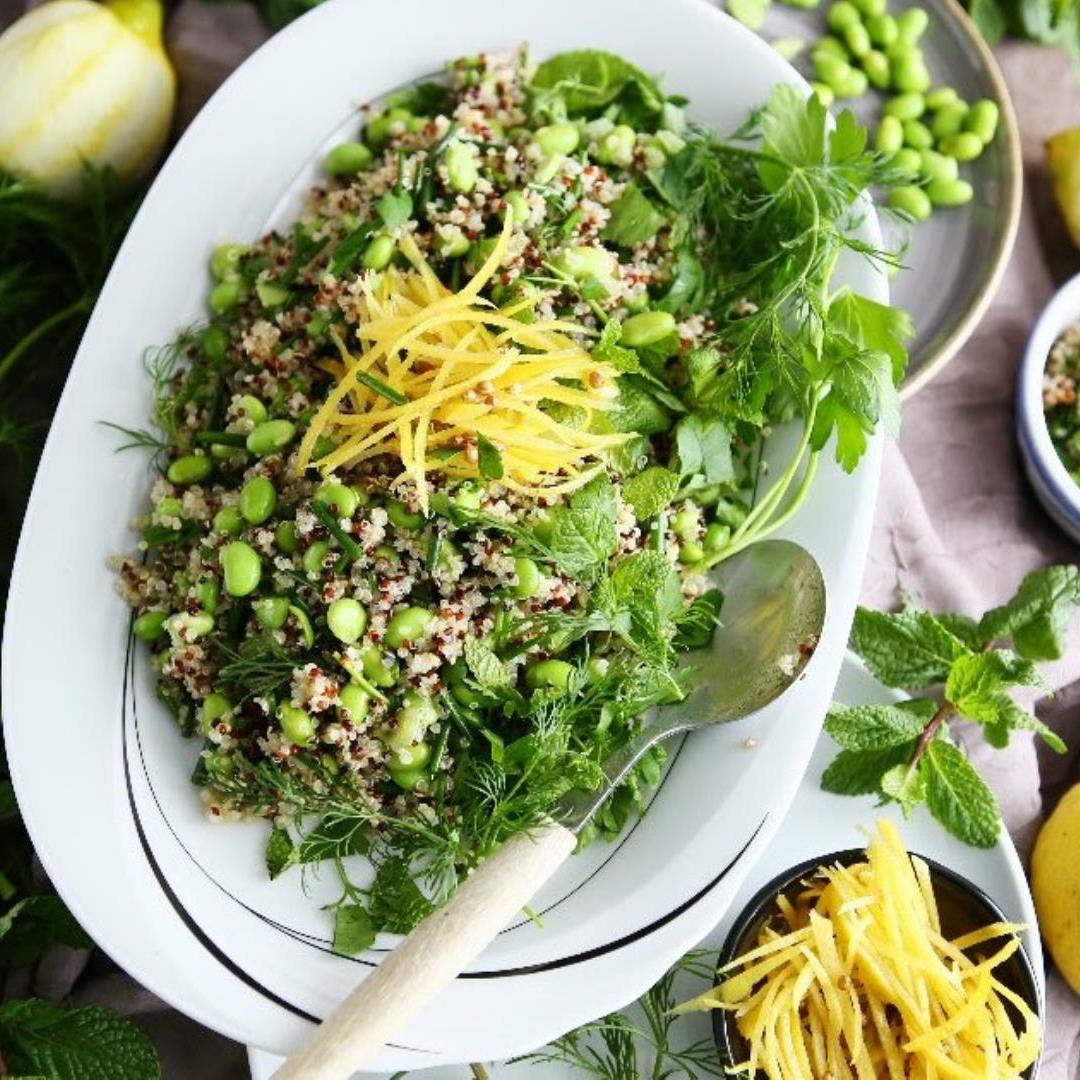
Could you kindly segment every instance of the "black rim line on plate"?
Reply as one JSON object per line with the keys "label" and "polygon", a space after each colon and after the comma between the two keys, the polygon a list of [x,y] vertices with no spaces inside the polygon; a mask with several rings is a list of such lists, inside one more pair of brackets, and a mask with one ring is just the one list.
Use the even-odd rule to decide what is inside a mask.
{"label": "black rim line on plate", "polygon": [[[330,940],[286,925],[259,911],[234,895],[203,866],[181,839],[165,813],[150,776],[142,744],[132,663],[126,660],[125,692],[130,685],[133,718],[141,765],[146,783],[160,816],[179,847],[196,868],[222,893],[254,917],[300,943],[328,954],[369,967],[377,967],[378,963],[359,957],[346,957],[334,952]],[[607,856],[589,875],[563,896],[537,913],[538,918],[545,916],[574,895],[590,882],[611,862],[637,829],[644,817],[640,813],[632,825],[611,848]],[[646,812],[659,796],[682,753],[686,741],[683,736],[669,766],[646,804]],[[499,932],[500,936],[533,924],[533,919],[525,918]],[[393,949],[372,948],[365,952],[380,955],[392,953]],[[517,969],[506,969],[506,974],[515,974]],[[129,657],[132,644],[129,639]],[[474,977],[464,973],[461,977]]]}

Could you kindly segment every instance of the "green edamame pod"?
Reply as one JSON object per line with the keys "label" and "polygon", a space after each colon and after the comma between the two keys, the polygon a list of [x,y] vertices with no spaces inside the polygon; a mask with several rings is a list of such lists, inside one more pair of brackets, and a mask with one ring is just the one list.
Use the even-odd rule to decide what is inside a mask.
{"label": "green edamame pod", "polygon": [[268,520],[276,507],[277,494],[272,482],[264,476],[255,476],[241,488],[239,503],[240,513],[249,524],[260,524]]}
{"label": "green edamame pod", "polygon": [[368,168],[373,164],[374,156],[368,146],[358,142],[345,142],[333,148],[328,154],[325,160],[326,171],[333,176],[343,176],[357,173]]}
{"label": "green edamame pod", "polygon": [[929,24],[929,15],[924,9],[917,7],[910,7],[897,16],[897,22],[900,39],[912,43],[917,42],[925,32]]}
{"label": "green edamame pod", "polygon": [[904,145],[904,131],[902,122],[894,116],[887,115],[882,117],[877,130],[875,141],[876,148],[884,154],[895,155]]}
{"label": "green edamame pod", "polygon": [[914,179],[922,173],[922,152],[903,146],[892,158],[890,163],[893,167]]}
{"label": "green edamame pod", "polygon": [[958,164],[955,158],[927,149],[920,152],[920,163],[919,174],[929,181],[940,181],[951,182],[958,178]]}
{"label": "green edamame pod", "polygon": [[844,39],[851,54],[857,58],[862,58],[869,52],[872,46],[869,33],[863,23],[852,23],[844,29]]}
{"label": "green edamame pod", "polygon": [[888,88],[891,82],[891,65],[884,53],[876,49],[871,49],[861,59],[862,66],[871,84],[881,90]]}
{"label": "green edamame pod", "polygon": [[232,541],[219,550],[219,562],[223,571],[225,588],[230,595],[236,597],[246,596],[256,589],[261,579],[262,565],[258,553],[249,545],[241,541]]}
{"label": "green edamame pod", "polygon": [[961,100],[956,90],[949,86],[941,86],[933,89],[926,94],[926,106],[932,111],[938,111]]}
{"label": "green edamame pod", "polygon": [[247,450],[257,456],[264,456],[284,450],[292,441],[296,433],[296,427],[291,421],[280,419],[266,421],[256,426],[248,435],[246,439]]}
{"label": "green edamame pod", "polygon": [[973,196],[973,189],[970,183],[961,179],[950,181],[933,181],[926,187],[926,194],[934,206],[947,207],[956,207],[970,202]]}
{"label": "green edamame pod", "polygon": [[676,323],[674,316],[668,312],[660,311],[645,311],[630,317],[622,325],[621,343],[632,348],[641,348],[660,341],[675,331]]}
{"label": "green edamame pod", "polygon": [[990,143],[995,136],[1000,115],[1000,109],[996,102],[983,98],[972,105],[965,119],[964,130],[974,135],[980,139],[984,146]]}
{"label": "green edamame pod", "polygon": [[933,144],[934,140],[929,128],[923,122],[916,120],[903,121],[904,144],[917,150],[929,149]]}
{"label": "green edamame pod", "polygon": [[958,101],[938,109],[932,120],[930,127],[935,140],[940,141],[951,137],[957,134],[962,130],[969,108],[965,102]]}
{"label": "green edamame pod", "polygon": [[887,14],[881,14],[866,18],[866,25],[872,42],[879,47],[886,48],[891,45],[897,40],[899,33],[895,18]]}
{"label": "green edamame pod", "polygon": [[230,505],[221,508],[215,515],[212,522],[214,530],[227,536],[237,536],[244,528],[244,519],[238,508]]}
{"label": "green edamame pod", "polygon": [[883,111],[885,115],[894,116],[903,121],[917,119],[923,115],[926,109],[925,102],[922,94],[917,92],[907,92],[895,96],[889,99],[884,106]]}
{"label": "green edamame pod", "polygon": [[893,188],[889,194],[889,206],[906,214],[917,221],[922,221],[929,217],[932,210],[931,200],[925,191],[914,185]]}
{"label": "green edamame pod", "polygon": [[851,25],[861,24],[861,15],[859,9],[849,0],[837,0],[829,9],[826,18],[827,25],[832,30],[841,34]]}
{"label": "green edamame pod", "polygon": [[976,134],[969,132],[962,132],[953,137],[942,140],[939,147],[941,152],[955,158],[958,162],[965,162],[973,160],[981,154],[984,148],[982,142]]}
{"label": "green edamame pod", "polygon": [[824,36],[814,44],[811,54],[812,58],[819,53],[831,55],[841,60],[848,61],[848,53],[846,47],[838,38],[831,36]]}
{"label": "green edamame pod", "polygon": [[181,486],[196,484],[207,478],[213,470],[213,462],[209,457],[202,455],[189,455],[177,459],[171,463],[167,471],[167,478],[171,483]]}
{"label": "green edamame pod", "polygon": [[932,84],[932,79],[924,60],[920,56],[902,55],[893,60],[892,67],[893,85],[901,92],[923,92]]}
{"label": "green edamame pod", "polygon": [[368,623],[367,611],[356,599],[349,597],[342,597],[332,601],[327,610],[327,625],[333,635],[345,644],[353,644],[363,635]]}

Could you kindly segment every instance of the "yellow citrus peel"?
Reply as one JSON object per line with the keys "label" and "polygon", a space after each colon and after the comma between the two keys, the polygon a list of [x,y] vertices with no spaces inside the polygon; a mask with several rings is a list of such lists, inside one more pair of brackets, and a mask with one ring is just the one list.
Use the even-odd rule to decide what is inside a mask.
{"label": "yellow citrus peel", "polygon": [[[714,989],[678,1007],[678,1012],[720,1008],[734,1012],[738,1029],[750,1046],[749,1060],[728,1071],[754,1077],[759,1069],[771,1080],[880,1080],[1016,1080],[1039,1057],[1042,1036],[1038,1019],[1024,1000],[997,979],[994,971],[1019,948],[1020,924],[994,923],[950,941],[944,938],[928,866],[908,852],[894,823],[881,820],[862,864],[821,868],[795,900],[777,898],[785,933],[766,923],[755,947],[722,969],[723,980]],[[1007,939],[987,957],[972,956],[968,950],[997,938]]]}
{"label": "yellow citrus peel", "polygon": [[[381,455],[396,455],[403,465],[402,480],[414,482],[421,507],[427,509],[429,472],[463,478],[478,476],[481,436],[499,452],[505,487],[534,496],[561,494],[587,483],[602,467],[602,453],[625,440],[626,435],[589,431],[593,411],[608,408],[615,396],[615,370],[594,360],[570,335],[582,332],[578,324],[556,319],[522,322],[516,317],[532,310],[532,299],[499,310],[479,296],[505,258],[513,225],[509,217],[493,251],[475,276],[456,293],[443,286],[409,234],[399,244],[412,269],[391,268],[362,280],[363,316],[357,328],[358,352],[335,335],[340,361],[322,365],[338,380],[313,418],[298,450],[297,469],[302,472],[313,465],[326,473]],[[581,423],[559,422],[544,407],[551,402],[574,407]],[[335,448],[314,460],[318,437],[328,436]]]}

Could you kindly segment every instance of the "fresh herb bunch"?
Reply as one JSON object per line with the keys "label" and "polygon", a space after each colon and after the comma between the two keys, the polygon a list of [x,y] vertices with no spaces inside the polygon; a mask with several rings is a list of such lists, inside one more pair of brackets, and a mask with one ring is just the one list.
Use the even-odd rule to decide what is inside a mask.
{"label": "fresh herb bunch", "polygon": [[972,18],[983,35],[990,44],[996,44],[1006,35],[1026,38],[1044,44],[1065,48],[1080,67],[1080,2],[1076,0],[967,0]]}
{"label": "fresh herb bunch", "polygon": [[1030,573],[1009,603],[986,612],[979,621],[957,614],[936,615],[913,606],[893,615],[860,608],[856,613],[851,644],[875,677],[888,686],[928,694],[889,704],[832,708],[824,727],[842,748],[821,779],[824,790],[846,795],[879,794],[884,802],[897,801],[907,815],[922,802],[947,830],[967,844],[988,848],[996,842],[1003,822],[994,795],[953,737],[949,724],[962,718],[979,724],[990,746],[1004,748],[1015,730],[1035,731],[1054,751],[1065,752],[1064,742],[1041,721],[1013,700],[1010,690],[1041,684],[1036,663],[1061,657],[1070,621],[1080,601],[1080,566],[1056,566]]}

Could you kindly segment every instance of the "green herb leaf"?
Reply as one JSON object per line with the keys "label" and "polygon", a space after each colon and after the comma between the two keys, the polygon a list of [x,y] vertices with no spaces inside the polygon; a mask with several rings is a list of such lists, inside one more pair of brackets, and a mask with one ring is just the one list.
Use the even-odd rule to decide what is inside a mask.
{"label": "green herb leaf", "polygon": [[1049,748],[1060,754],[1066,753],[1068,748],[1064,740],[1036,716],[1015,703],[1011,698],[1005,697],[1001,703],[997,718],[983,722],[985,735],[989,743],[998,748],[1008,745],[1010,732],[1014,730],[1030,730],[1039,735]]}
{"label": "green herb leaf", "polygon": [[983,848],[992,847],[997,841],[1001,826],[1001,816],[995,797],[962,751],[941,737],[931,742],[920,764],[920,771],[924,777],[927,804],[932,814],[954,835],[966,843]]}
{"label": "green herb leaf", "polygon": [[641,365],[636,351],[620,345],[622,324],[614,319],[610,319],[604,326],[599,339],[591,351],[591,358],[596,362],[608,364],[620,373],[633,373],[641,371]]}
{"label": "green herb leaf", "polygon": [[504,468],[501,454],[494,444],[481,433],[477,433],[478,463],[478,471],[482,477],[490,479],[501,479],[504,475]]}
{"label": "green herb leaf", "polygon": [[619,396],[607,415],[616,431],[633,433],[648,436],[665,432],[671,427],[671,413],[635,376],[619,378]]}
{"label": "green herb leaf", "polygon": [[994,723],[998,721],[1003,701],[1009,700],[1003,691],[1016,685],[1034,685],[1038,680],[1038,673],[1032,663],[1004,650],[996,651],[958,657],[952,664],[945,687],[945,696],[965,717],[982,722]]}
{"label": "green herb leaf", "polygon": [[926,800],[926,786],[924,770],[919,767],[912,769],[907,763],[896,765],[886,771],[881,778],[881,791],[886,797],[899,803],[906,818],[912,814],[915,807]]}
{"label": "green herb leaf", "polygon": [[593,581],[618,544],[615,490],[606,476],[599,476],[572,495],[569,506],[556,506],[551,513],[552,535],[548,547],[558,566],[569,575],[585,582]]}
{"label": "green herb leaf", "polygon": [[651,466],[624,481],[622,495],[623,499],[632,507],[637,518],[642,521],[652,518],[669,505],[675,497],[679,487],[679,477],[669,470],[660,466]]}
{"label": "green herb leaf", "polygon": [[685,480],[697,476],[703,476],[707,484],[720,484],[732,482],[735,477],[731,448],[732,444],[732,435],[726,424],[718,418],[699,411],[692,413],[680,420],[676,428],[676,442],[681,478]]}
{"label": "green herb leaf", "polygon": [[504,664],[492,650],[476,637],[466,637],[463,648],[465,660],[470,673],[482,691],[496,692],[510,686],[512,682],[509,672]]}
{"label": "green herb leaf", "polygon": [[908,745],[920,735],[937,710],[936,702],[928,699],[913,699],[892,704],[847,707],[835,705],[830,709],[824,726],[827,733],[844,749],[858,751],[881,750],[901,745]]}
{"label": "green herb leaf", "polygon": [[93,943],[76,921],[58,896],[45,895],[27,897],[13,905],[0,919],[0,967],[7,969],[22,968],[33,964],[54,945],[61,944],[74,948],[89,949]]}
{"label": "green herb leaf", "polygon": [[676,619],[676,632],[672,642],[675,648],[689,650],[707,647],[711,642],[716,629],[720,624],[720,615],[724,596],[719,589],[711,589],[695,599]]}
{"label": "green herb leaf", "polygon": [[916,743],[915,739],[883,750],[842,750],[826,769],[822,776],[821,783],[823,790],[836,794],[847,795],[874,794],[880,792],[883,775],[896,766],[906,766],[914,754]]}
{"label": "green herb leaf", "polygon": [[376,205],[376,211],[387,229],[394,229],[404,224],[411,218],[413,210],[413,200],[411,195],[406,189],[395,187],[381,196]]}
{"label": "green herb leaf", "polygon": [[157,1080],[162,1074],[152,1042],[134,1024],[99,1007],[94,1006],[72,1010],[65,1010],[36,999],[21,999],[0,1006],[0,1038],[7,1069],[14,1074],[47,1076],[52,1080]]}
{"label": "green herb leaf", "polygon": [[893,383],[898,384],[906,371],[908,354],[905,342],[914,337],[915,329],[910,315],[904,310],[875,302],[844,287],[833,297],[828,310],[829,322],[836,331],[850,339],[863,349],[887,353],[891,361]]}
{"label": "green herb leaf", "polygon": [[665,218],[635,183],[631,182],[624,188],[623,194],[611,205],[611,215],[601,235],[606,240],[623,247],[630,247],[652,238],[664,224]]}
{"label": "green herb leaf", "polygon": [[659,113],[663,105],[664,97],[657,84],[642,71],[618,55],[598,50],[577,50],[558,54],[538,66],[531,83],[536,105],[551,114],[553,97],[560,102],[569,116],[597,113],[618,98],[632,86],[650,113]]}
{"label": "green herb leaf", "polygon": [[1035,571],[1025,577],[1016,595],[1005,605],[987,612],[980,623],[980,632],[987,641],[1011,635],[1015,646],[1022,656],[1032,660],[1056,660],[1062,656],[1069,623],[1080,601],[1080,567],[1073,565],[1058,565]]}
{"label": "green herb leaf", "polygon": [[297,861],[297,849],[288,830],[281,828],[273,828],[268,838],[265,851],[265,862],[268,873],[272,881]]}
{"label": "green herb leaf", "polygon": [[346,956],[355,956],[370,948],[375,942],[376,932],[371,918],[363,906],[358,904],[343,904],[335,909],[335,915],[332,948],[336,953]]}
{"label": "green herb leaf", "polygon": [[304,836],[295,853],[296,860],[303,864],[307,864],[331,859],[340,860],[355,855],[367,855],[371,846],[370,821],[362,815],[354,815],[341,811],[332,811],[324,816],[317,827]]}
{"label": "green herb leaf", "polygon": [[866,663],[871,672],[886,685],[908,689],[920,689],[945,681],[955,659],[968,653],[967,647],[944,627],[932,614],[917,609],[890,614],[859,608],[856,613],[851,638],[851,646]]}
{"label": "green herb leaf", "polygon": [[393,933],[407,933],[430,913],[433,906],[418,888],[405,861],[399,858],[388,858],[379,865],[374,882],[369,893],[369,912],[373,925],[378,928]]}

